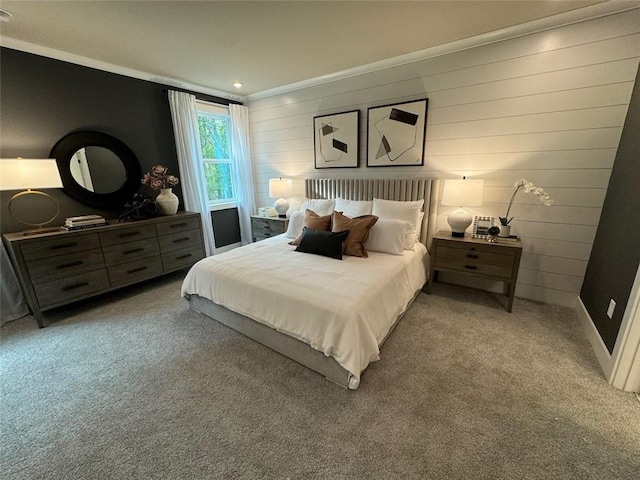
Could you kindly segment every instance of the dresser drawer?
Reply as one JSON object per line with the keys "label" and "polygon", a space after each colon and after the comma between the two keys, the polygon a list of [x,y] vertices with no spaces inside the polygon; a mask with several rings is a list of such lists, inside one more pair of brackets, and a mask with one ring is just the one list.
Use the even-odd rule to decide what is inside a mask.
{"label": "dresser drawer", "polygon": [[163,222],[156,225],[157,233],[159,235],[165,235],[174,233],[179,231],[192,230],[199,230],[200,226],[200,216],[188,218],[172,221]]}
{"label": "dresser drawer", "polygon": [[106,267],[101,249],[98,248],[84,251],[34,260],[27,263],[29,274],[33,283],[42,283],[69,276],[74,275]]}
{"label": "dresser drawer", "polygon": [[189,230],[187,231],[181,231],[166,235],[160,236],[158,238],[161,253],[164,253],[199,245],[201,244],[201,235],[199,230]]}
{"label": "dresser drawer", "polygon": [[156,237],[156,232],[155,225],[141,225],[133,227],[118,229],[100,233],[100,241],[103,247],[113,245],[142,240],[143,239],[152,238]]}
{"label": "dresser drawer", "polygon": [[61,255],[69,253],[93,249],[100,248],[100,241],[97,234],[69,234],[40,241],[26,243],[20,246],[22,255],[25,261],[29,261],[49,257],[53,255]]}
{"label": "dresser drawer", "polygon": [[141,280],[154,277],[159,275],[163,272],[161,260],[159,256],[155,256],[134,261],[123,264],[108,267],[108,274],[112,286],[134,283]]}
{"label": "dresser drawer", "polygon": [[104,257],[106,265],[109,266],[125,263],[135,260],[159,255],[160,251],[156,237],[147,239],[104,247],[103,248]]}
{"label": "dresser drawer", "polygon": [[162,262],[164,267],[164,271],[169,271],[189,266],[193,264],[204,257],[203,247],[201,244],[194,247],[192,247],[162,254]]}
{"label": "dresser drawer", "polygon": [[83,298],[92,294],[100,292],[109,287],[109,281],[106,269],[105,268],[67,277],[50,282],[34,285],[35,292],[40,306],[42,309],[52,306],[65,303],[73,299]]}

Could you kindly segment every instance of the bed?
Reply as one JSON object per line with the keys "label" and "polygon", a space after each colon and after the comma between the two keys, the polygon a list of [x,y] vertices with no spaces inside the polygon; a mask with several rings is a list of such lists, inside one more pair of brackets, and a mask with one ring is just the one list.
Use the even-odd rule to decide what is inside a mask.
{"label": "bed", "polygon": [[345,255],[342,261],[295,251],[289,243],[291,239],[284,234],[203,259],[191,268],[182,284],[182,296],[188,299],[191,308],[226,325],[307,367],[346,388],[357,389],[363,372],[369,363],[378,360],[380,348],[426,283],[428,268],[428,250],[435,228],[435,222],[438,181],[429,179],[306,179],[305,196],[309,199],[337,198],[355,201],[368,201],[379,199],[416,203],[423,200],[420,235],[414,246],[395,255],[370,250],[366,258]]}

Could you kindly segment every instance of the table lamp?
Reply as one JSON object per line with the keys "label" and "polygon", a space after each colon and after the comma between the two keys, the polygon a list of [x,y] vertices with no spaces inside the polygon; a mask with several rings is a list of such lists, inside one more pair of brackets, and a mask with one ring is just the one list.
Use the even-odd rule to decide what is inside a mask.
{"label": "table lamp", "polygon": [[460,180],[454,179],[449,179],[445,180],[442,199],[442,206],[450,206],[459,207],[448,214],[447,221],[451,228],[453,237],[464,237],[464,232],[472,222],[472,214],[462,207],[473,207],[482,206],[483,202],[483,189],[484,181],[477,179],[471,180],[464,177]]}
{"label": "table lamp", "polygon": [[278,199],[274,202],[274,207],[277,212],[279,217],[284,218],[286,217],[286,213],[289,207],[289,202],[283,197],[291,196],[293,189],[293,184],[291,179],[281,177],[276,179],[269,179],[269,197]]}
{"label": "table lamp", "polygon": [[[14,159],[0,159],[0,190],[24,190],[12,196],[8,205],[8,211],[11,217],[17,221],[26,225],[38,227],[37,229],[23,232],[24,235],[36,234],[59,230],[59,228],[42,228],[46,225],[54,221],[60,212],[58,202],[47,193],[34,189],[57,188],[62,188],[63,184],[57,166],[56,159],[27,159],[18,158]],[[49,199],[55,205],[55,213],[45,221],[39,222],[30,222],[23,219],[14,213],[16,201],[29,195],[35,195]]]}

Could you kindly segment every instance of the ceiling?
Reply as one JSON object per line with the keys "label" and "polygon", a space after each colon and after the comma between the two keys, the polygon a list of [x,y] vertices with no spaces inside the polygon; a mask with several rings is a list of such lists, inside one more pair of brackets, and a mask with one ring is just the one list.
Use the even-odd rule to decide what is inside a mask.
{"label": "ceiling", "polygon": [[[602,2],[598,0],[474,1],[136,1],[28,1],[0,0],[0,8],[12,14],[11,20],[0,24],[1,45],[126,74],[144,73],[144,78],[205,93],[225,93],[241,97],[331,74],[562,13]],[[236,90],[231,84],[238,80],[244,85]]]}

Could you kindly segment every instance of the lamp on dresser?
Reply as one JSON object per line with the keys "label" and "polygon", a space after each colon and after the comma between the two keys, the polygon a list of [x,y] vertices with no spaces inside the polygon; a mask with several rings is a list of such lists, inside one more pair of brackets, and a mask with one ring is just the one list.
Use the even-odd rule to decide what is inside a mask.
{"label": "lamp on dresser", "polygon": [[[23,224],[37,228],[23,232],[24,235],[37,234],[60,230],[57,228],[43,228],[56,219],[59,214],[59,206],[56,200],[48,194],[36,189],[62,188],[63,184],[57,166],[56,159],[29,159],[17,158],[15,159],[0,159],[0,190],[22,190],[11,197],[8,206],[8,212],[13,219]],[[21,202],[23,211],[28,205],[17,200],[30,196],[35,199],[43,199],[54,206],[56,212],[42,221],[32,221],[32,218],[25,219],[23,215],[17,212],[21,209],[20,204]],[[46,210],[46,205],[29,205],[29,213]]]}
{"label": "lamp on dresser", "polygon": [[274,207],[277,212],[279,217],[284,218],[286,217],[286,213],[289,207],[289,204],[285,197],[291,196],[293,189],[293,184],[291,179],[282,177],[275,179],[269,179],[269,197],[278,199],[274,202]]}
{"label": "lamp on dresser", "polygon": [[479,179],[467,179],[464,176],[463,179],[449,179],[445,180],[442,198],[442,206],[449,206],[458,207],[450,212],[447,218],[447,221],[451,228],[452,236],[457,237],[464,237],[464,232],[472,224],[472,214],[463,207],[473,207],[482,206],[483,202],[483,189],[484,181]]}

